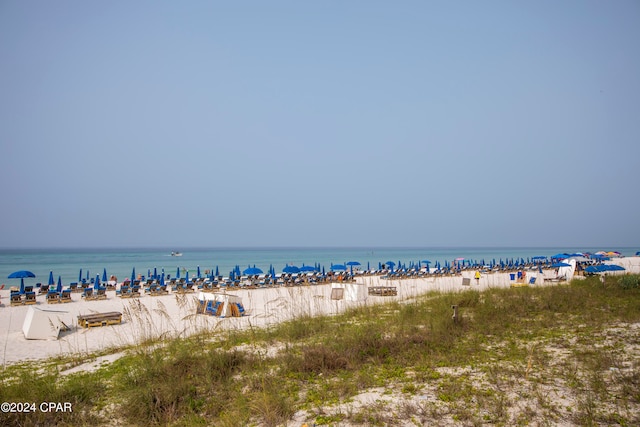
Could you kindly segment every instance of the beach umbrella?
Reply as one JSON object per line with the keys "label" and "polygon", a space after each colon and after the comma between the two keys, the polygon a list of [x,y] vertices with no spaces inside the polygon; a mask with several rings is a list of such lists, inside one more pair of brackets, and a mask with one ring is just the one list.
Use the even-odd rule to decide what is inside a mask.
{"label": "beach umbrella", "polygon": [[78,282],[82,282],[83,277],[82,273],[82,269],[81,267],[79,271]]}
{"label": "beach umbrella", "polygon": [[247,269],[243,270],[243,275],[256,275],[263,274],[263,272],[261,269],[254,266],[255,267],[248,267]]}
{"label": "beach umbrella", "polygon": [[56,292],[61,293],[62,291],[62,285],[61,276],[58,277]]}
{"label": "beach umbrella", "polygon": [[54,279],[53,273],[54,272],[50,271],[48,282],[48,285],[51,286],[55,284]]}
{"label": "beach umbrella", "polygon": [[316,271],[316,268],[313,266],[311,266],[305,265],[304,264],[299,268],[300,272],[309,272]]}
{"label": "beach umbrella", "polygon": [[180,277],[180,267],[177,267],[176,278],[179,279]]}
{"label": "beach umbrella", "polygon": [[201,272],[199,264],[197,267],[197,277],[200,278],[201,278]]}
{"label": "beach umbrella", "polygon": [[96,290],[100,289],[100,276],[98,275],[96,275],[96,278],[94,284],[94,290]]}
{"label": "beach umbrella", "polygon": [[569,267],[572,265],[567,263],[562,262],[558,262],[551,265],[551,268]]}
{"label": "beach umbrella", "polygon": [[598,273],[606,271],[606,266],[602,265],[592,265],[585,268],[585,272],[590,273]]}
{"label": "beach umbrella", "polygon": [[299,273],[300,271],[300,269],[296,266],[290,265],[288,265],[283,268],[282,272],[287,273]]}
{"label": "beach umbrella", "polygon": [[333,265],[332,263],[331,268],[331,270],[334,271],[346,271],[346,269],[347,269],[345,265],[339,264]]}
{"label": "beach umbrella", "polygon": [[10,278],[21,278],[20,293],[24,295],[24,278],[36,278],[35,274],[29,271],[25,270],[21,270],[12,273],[7,277]]}
{"label": "beach umbrella", "polygon": [[216,266],[215,273],[216,277],[220,276],[219,275],[219,268],[220,267]]}
{"label": "beach umbrella", "polygon": [[189,283],[189,273],[187,269],[185,276],[185,282],[188,283]]}
{"label": "beach umbrella", "polygon": [[345,264],[345,265],[350,266],[360,266],[361,264],[360,262],[356,261],[350,261]]}
{"label": "beach umbrella", "polygon": [[103,268],[102,281],[106,283],[107,281],[107,273],[106,268]]}
{"label": "beach umbrella", "polygon": [[136,281],[135,270],[135,266],[132,270],[131,277],[130,276],[131,283],[134,283],[135,279]]}

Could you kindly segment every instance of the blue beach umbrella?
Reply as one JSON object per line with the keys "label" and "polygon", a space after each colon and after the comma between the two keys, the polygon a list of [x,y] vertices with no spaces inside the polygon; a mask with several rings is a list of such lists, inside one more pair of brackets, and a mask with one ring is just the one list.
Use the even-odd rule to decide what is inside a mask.
{"label": "blue beach umbrella", "polygon": [[56,292],[61,293],[62,291],[63,286],[62,285],[61,276],[58,277]]}
{"label": "blue beach umbrella", "polygon": [[337,264],[333,265],[332,263],[331,268],[331,270],[334,271],[346,271],[346,266],[341,264]]}
{"label": "blue beach umbrella", "polygon": [[290,265],[288,265],[283,268],[282,272],[287,273],[299,273],[300,271],[300,269],[296,266]]}
{"label": "blue beach umbrella", "polygon": [[263,274],[263,272],[261,269],[254,266],[255,267],[249,267],[243,271],[243,274],[246,275],[256,275]]}
{"label": "blue beach umbrella", "polygon": [[220,274],[219,273],[219,268],[220,267],[216,266],[215,273],[215,274],[217,278]]}
{"label": "blue beach umbrella", "polygon": [[189,283],[189,273],[187,269],[185,277],[185,282],[188,283]]}
{"label": "blue beach umbrella", "polygon": [[200,278],[201,278],[201,272],[199,264],[197,267],[197,277]]}
{"label": "blue beach umbrella", "polygon": [[100,289],[100,276],[98,275],[96,275],[96,278],[94,284],[94,289],[96,290]]}
{"label": "blue beach umbrella", "polygon": [[179,279],[180,277],[180,267],[177,267],[176,278]]}
{"label": "blue beach umbrella", "polygon": [[135,266],[132,270],[131,276],[130,278],[132,285],[136,279],[135,272]]}
{"label": "blue beach umbrella", "polygon": [[54,279],[53,273],[54,272],[50,271],[48,282],[48,285],[51,286],[55,284]]}
{"label": "blue beach umbrella", "polygon": [[561,262],[557,262],[559,263],[552,264],[551,267],[552,268],[569,267],[572,265],[567,263]]}
{"label": "blue beach umbrella", "polygon": [[106,268],[103,268],[103,270],[102,281],[106,283],[107,281],[107,273]]}
{"label": "blue beach umbrella", "polygon": [[82,269],[81,267],[79,271],[78,282],[82,282],[83,277],[82,273]]}
{"label": "blue beach umbrella", "polygon": [[356,261],[350,261],[345,264],[345,265],[350,266],[360,266],[361,264],[360,262]]}
{"label": "blue beach umbrella", "polygon": [[24,295],[24,278],[36,278],[35,274],[29,271],[25,270],[22,270],[11,273],[8,277],[9,278],[20,278],[21,280],[20,293]]}

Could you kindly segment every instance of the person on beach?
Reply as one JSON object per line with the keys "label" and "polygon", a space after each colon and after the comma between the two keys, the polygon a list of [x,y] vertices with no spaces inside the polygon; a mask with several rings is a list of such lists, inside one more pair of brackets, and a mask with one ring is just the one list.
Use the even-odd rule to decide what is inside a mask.
{"label": "person on beach", "polygon": [[476,271],[475,274],[475,276],[476,284],[479,285],[479,281],[481,276],[480,271]]}

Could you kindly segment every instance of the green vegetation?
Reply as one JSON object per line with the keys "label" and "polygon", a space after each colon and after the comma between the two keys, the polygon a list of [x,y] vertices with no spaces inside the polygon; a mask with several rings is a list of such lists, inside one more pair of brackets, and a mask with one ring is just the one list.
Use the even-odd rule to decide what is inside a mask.
{"label": "green vegetation", "polygon": [[[640,291],[638,275],[608,277],[605,286],[596,277],[573,281],[570,285],[465,292],[453,294],[429,294],[415,300],[381,305],[366,305],[334,317],[302,317],[270,328],[220,332],[142,345],[128,350],[124,356],[94,372],[57,375],[62,366],[80,362],[55,360],[7,366],[0,375],[0,399],[5,402],[44,401],[72,402],[73,413],[0,413],[4,425],[165,425],[268,426],[313,424],[342,426],[353,425],[445,424],[478,425],[603,425],[640,425]],[[451,306],[458,305],[461,321],[453,322]]]}

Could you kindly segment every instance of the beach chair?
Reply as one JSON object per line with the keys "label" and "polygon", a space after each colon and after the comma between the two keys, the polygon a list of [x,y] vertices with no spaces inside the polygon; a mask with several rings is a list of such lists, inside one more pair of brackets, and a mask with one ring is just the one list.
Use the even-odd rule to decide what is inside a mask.
{"label": "beach chair", "polygon": [[130,297],[136,298],[134,297],[139,297],[141,296],[140,291],[140,287],[139,282],[134,282],[134,284],[130,289],[130,293],[129,291]]}
{"label": "beach chair", "polygon": [[84,289],[82,296],[86,301],[95,299],[94,291],[93,288],[88,287]]}
{"label": "beach chair", "polygon": [[71,293],[71,289],[66,289],[61,292],[59,299],[60,299],[60,303],[67,303],[72,302]]}
{"label": "beach chair", "polygon": [[215,316],[219,316],[222,310],[222,302],[220,301],[215,301],[211,300],[207,302],[207,305],[204,313]]}
{"label": "beach chair", "polygon": [[22,296],[23,295],[18,292],[11,292],[10,297],[10,305],[12,306],[23,305],[23,301]]}
{"label": "beach chair", "polygon": [[71,284],[70,282],[69,290],[74,293],[79,292],[80,292],[80,289],[78,289],[78,283],[76,282],[72,282]]}
{"label": "beach chair", "polygon": [[96,300],[106,300],[107,298],[106,292],[106,288],[102,287],[97,290],[95,297]]}
{"label": "beach chair", "polygon": [[535,284],[536,280],[536,277],[531,277],[529,281],[530,286],[531,285]]}
{"label": "beach chair", "polygon": [[[241,303],[235,303],[234,305],[236,306],[238,311],[238,316],[236,317],[241,317],[245,315],[246,312],[245,309]],[[232,314],[233,312],[234,311],[232,307]]]}
{"label": "beach chair", "polygon": [[42,285],[39,290],[38,293],[41,294],[45,294],[49,292],[49,289],[50,285],[46,284],[48,285]]}
{"label": "beach chair", "polygon": [[24,304],[27,305],[33,305],[37,303],[36,300],[36,293],[33,291],[29,291],[31,292],[25,292],[25,297]]}
{"label": "beach chair", "polygon": [[48,304],[56,304],[60,302],[59,294],[58,292],[54,290],[50,290],[47,294],[46,296],[46,300]]}
{"label": "beach chair", "polygon": [[130,290],[129,285],[122,284],[119,290],[116,290],[116,296],[118,296],[122,298],[127,298],[131,296],[129,290]]}

